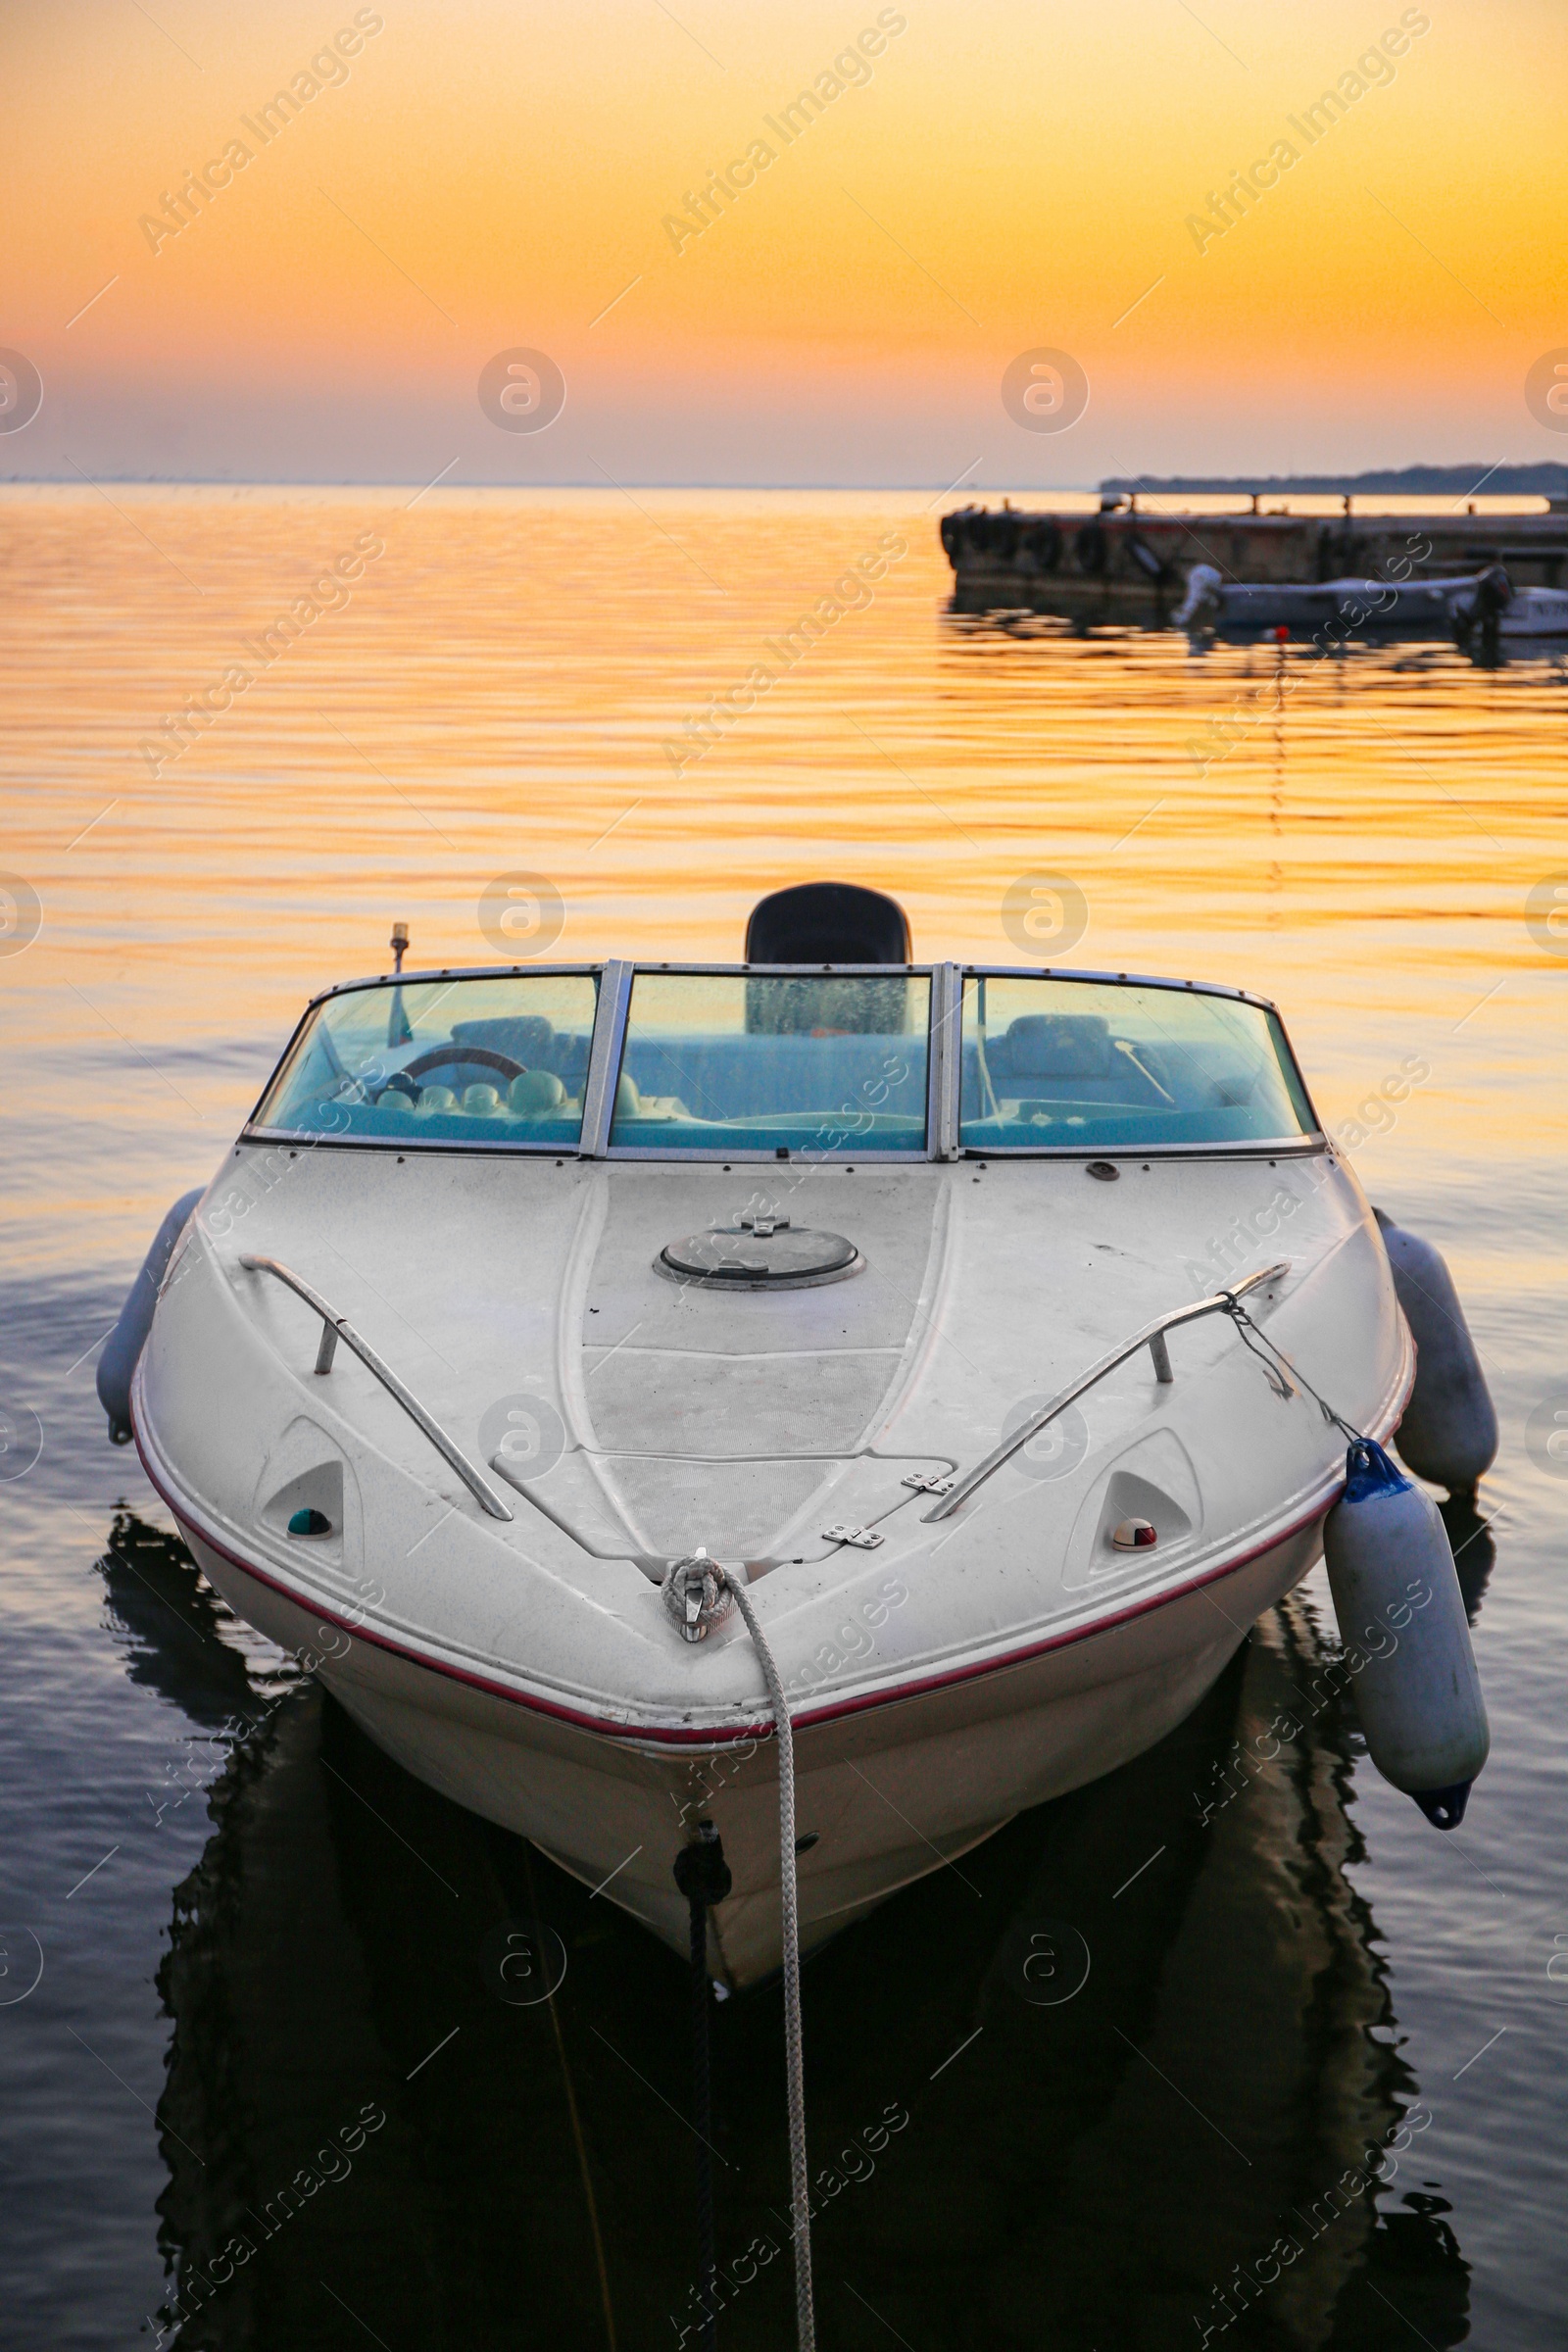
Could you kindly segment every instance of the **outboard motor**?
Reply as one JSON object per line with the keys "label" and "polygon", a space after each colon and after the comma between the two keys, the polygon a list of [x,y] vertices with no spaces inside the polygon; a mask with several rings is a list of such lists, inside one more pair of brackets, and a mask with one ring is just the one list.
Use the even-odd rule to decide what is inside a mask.
{"label": "outboard motor", "polygon": [[905,964],[910,960],[910,937],[906,915],[895,900],[864,887],[835,881],[801,884],[771,894],[758,903],[747,925],[745,961],[767,964]]}
{"label": "outboard motor", "polygon": [[1492,564],[1477,574],[1468,594],[1459,598],[1452,608],[1452,617],[1456,639],[1462,647],[1478,632],[1485,650],[1495,654],[1501,615],[1513,599],[1514,591],[1510,576],[1501,564]]}
{"label": "outboard motor", "polygon": [[1386,1780],[1412,1797],[1436,1827],[1451,1830],[1462,1820],[1469,1790],[1489,1752],[1490,1734],[1459,1587],[1446,1529],[1432,1498],[1411,1484],[1374,1441],[1357,1440],[1348,1446],[1347,1488],[1325,1522],[1325,1557],[1341,1636],[1353,1665],[1357,1710],[1372,1761]]}
{"label": "outboard motor", "polygon": [[746,994],[747,1033],[793,1034],[856,1033],[899,1036],[910,1025],[910,985],[901,974],[874,981],[837,976],[824,967],[843,964],[901,965],[910,961],[909,928],[903,910],[892,899],[858,885],[825,882],[798,885],[763,898],[754,909],[747,928],[746,962],[807,967],[781,990],[776,979],[748,979]]}
{"label": "outboard motor", "polygon": [[149,1330],[160,1286],[177,1242],[205,1188],[197,1188],[179,1199],[166,1214],[145,1260],[128,1293],[119,1318],[100,1358],[96,1379],[97,1393],[108,1416],[110,1439],[119,1446],[131,1440],[130,1388],[137,1363]]}
{"label": "outboard motor", "polygon": [[1466,603],[1470,615],[1483,623],[1496,620],[1512,601],[1514,592],[1510,576],[1501,564],[1493,564],[1482,570],[1477,576],[1472,596]]}
{"label": "outboard motor", "polygon": [[1496,1416],[1452,1278],[1441,1253],[1430,1244],[1400,1228],[1380,1209],[1373,1208],[1390,1261],[1396,1295],[1417,1348],[1415,1384],[1395,1439],[1400,1457],[1417,1475],[1457,1494],[1469,1494],[1495,1457],[1499,1438]]}

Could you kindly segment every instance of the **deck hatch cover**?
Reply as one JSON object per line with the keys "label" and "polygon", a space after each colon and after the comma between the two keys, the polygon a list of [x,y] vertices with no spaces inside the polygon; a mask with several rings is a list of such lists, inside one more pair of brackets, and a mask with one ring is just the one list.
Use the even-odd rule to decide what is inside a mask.
{"label": "deck hatch cover", "polygon": [[770,1290],[807,1287],[840,1280],[859,1270],[864,1262],[853,1242],[842,1235],[794,1227],[783,1221],[770,1230],[768,1219],[748,1220],[744,1223],[692,1234],[665,1246],[655,1262],[656,1270],[672,1280],[702,1287],[728,1290]]}

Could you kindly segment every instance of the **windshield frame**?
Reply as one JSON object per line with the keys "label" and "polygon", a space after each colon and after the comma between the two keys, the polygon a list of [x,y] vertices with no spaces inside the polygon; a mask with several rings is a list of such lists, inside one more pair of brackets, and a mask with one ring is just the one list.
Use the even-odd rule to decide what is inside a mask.
{"label": "windshield frame", "polygon": [[[375,974],[336,984],[310,998],[240,1131],[241,1141],[365,1152],[481,1153],[565,1159],[680,1163],[778,1164],[776,1151],[613,1145],[609,1140],[615,1087],[624,1052],[632,983],[638,975],[747,977],[903,977],[925,979],[930,987],[926,1057],[926,1137],[921,1149],[869,1154],[880,1165],[966,1159],[1116,1160],[1267,1158],[1315,1155],[1328,1148],[1327,1135],[1277,1005],[1254,993],[1221,984],[1141,973],[982,962],[781,964],[714,961],[586,959],[564,962],[444,967]],[[1253,1006],[1267,1017],[1273,1042],[1314,1123],[1307,1131],[1284,1136],[1224,1142],[1098,1146],[1086,1143],[963,1144],[959,1137],[963,1002],[966,983],[979,978],[1025,979],[1158,990],[1214,997]],[[596,1009],[585,1083],[582,1120],[577,1144],[337,1134],[261,1126],[256,1116],[319,1007],[344,995],[395,986],[527,977],[588,976],[597,982]]]}
{"label": "windshield frame", "polygon": [[388,1135],[344,1135],[261,1125],[258,1114],[320,1008],[340,998],[357,993],[452,982],[536,977],[587,977],[597,985],[585,1095],[599,1054],[608,966],[598,961],[585,961],[430,968],[373,975],[336,984],[310,998],[240,1131],[240,1141],[304,1148],[375,1152],[496,1154],[574,1159],[582,1155],[582,1125],[575,1145],[540,1141]]}
{"label": "windshield frame", "polygon": [[[957,997],[954,1036],[947,1054],[952,1070],[952,1138],[957,1155],[974,1159],[1121,1160],[1244,1158],[1316,1155],[1327,1147],[1327,1135],[1276,1004],[1251,992],[1224,985],[1125,971],[1068,970],[1057,967],[966,963],[956,967]],[[966,1145],[959,1143],[963,998],[968,981],[994,978],[1161,990],[1181,996],[1205,996],[1248,1004],[1264,1015],[1273,1045],[1282,1055],[1288,1073],[1313,1122],[1307,1130],[1276,1138],[1250,1138],[1231,1141],[1130,1144],[1044,1143]]]}
{"label": "windshield frame", "polygon": [[639,977],[718,977],[744,980],[819,978],[922,979],[928,983],[927,1023],[923,1033],[926,1066],[924,1139],[910,1150],[876,1150],[858,1156],[853,1151],[813,1153],[808,1147],[788,1155],[788,1165],[860,1164],[890,1165],[926,1162],[942,1156],[938,1137],[945,1023],[939,1018],[943,996],[939,975],[952,967],[928,964],[852,963],[790,964],[677,961],[639,961],[622,966],[626,977],[605,1095],[603,1138],[599,1155],[617,1161],[718,1162],[728,1165],[784,1165],[776,1148],[692,1147],[679,1149],[610,1142],[611,1111],[626,1047],[632,986]]}

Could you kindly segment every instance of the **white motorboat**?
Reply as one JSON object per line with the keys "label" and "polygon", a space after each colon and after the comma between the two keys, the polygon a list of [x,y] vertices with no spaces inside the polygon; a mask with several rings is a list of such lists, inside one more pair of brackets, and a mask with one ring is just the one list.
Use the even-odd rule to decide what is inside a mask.
{"label": "white motorboat", "polygon": [[1243,634],[1255,630],[1292,633],[1333,632],[1338,636],[1375,637],[1463,634],[1494,623],[1509,634],[1509,614],[1518,600],[1556,596],[1545,590],[1514,591],[1505,571],[1496,564],[1475,573],[1399,581],[1376,577],[1348,576],[1315,582],[1227,580],[1215,565],[1202,562],[1190,567],[1185,597],[1171,618],[1177,627]]}
{"label": "white motorboat", "polygon": [[424,1782],[517,1833],[684,1950],[689,1909],[671,1869],[700,1819],[718,1825],[734,1887],[710,1913],[709,1966],[734,1985],[764,1977],[782,1956],[777,1756],[758,1640],[777,1664],[794,1729],[801,1944],[808,1947],[1031,1807],[1146,1750],[1194,1706],[1263,1612],[1310,1569],[1346,1476],[1345,1430],[1386,1440],[1406,1408],[1416,1365],[1381,1233],[1351,1168],[1324,1133],[1275,1009],[1239,989],[1127,975],[912,963],[902,913],[876,894],[813,884],[761,903],[740,966],[610,962],[396,974],[338,986],[313,1002],[255,1111],[198,1206],[173,1211],[116,1341],[142,1460],[209,1579],[240,1615],[310,1664],[367,1733]]}

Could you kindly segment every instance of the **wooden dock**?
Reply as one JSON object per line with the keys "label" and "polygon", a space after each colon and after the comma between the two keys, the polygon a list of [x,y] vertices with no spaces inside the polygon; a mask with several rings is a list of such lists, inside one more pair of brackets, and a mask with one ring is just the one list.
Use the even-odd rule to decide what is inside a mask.
{"label": "wooden dock", "polygon": [[1432,511],[1413,514],[1360,513],[1348,498],[1340,514],[1300,514],[1268,510],[1255,500],[1253,512],[1172,513],[1142,506],[1136,494],[1103,498],[1100,514],[1064,510],[968,507],[943,516],[940,537],[955,572],[954,610],[972,613],[1018,608],[1061,615],[1077,623],[1163,623],[1181,602],[1193,564],[1211,564],[1226,580],[1307,583],[1345,577],[1425,581],[1503,564],[1515,586],[1560,587],[1568,558],[1568,500],[1553,500],[1547,512],[1521,514],[1455,512],[1453,502],[1434,502]]}

